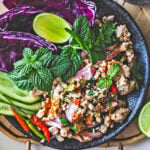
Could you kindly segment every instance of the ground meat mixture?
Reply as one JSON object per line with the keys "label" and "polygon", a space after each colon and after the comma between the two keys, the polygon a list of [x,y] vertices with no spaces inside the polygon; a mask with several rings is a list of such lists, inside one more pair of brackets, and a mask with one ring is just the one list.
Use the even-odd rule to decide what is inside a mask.
{"label": "ground meat mixture", "polygon": [[[117,25],[116,30],[116,35],[121,41],[119,44],[115,44],[106,48],[107,54],[108,56],[106,60],[97,62],[95,65],[91,65],[88,55],[84,52],[83,58],[83,62],[80,72],[82,75],[80,78],[75,76],[66,82],[63,82],[60,77],[54,80],[53,85],[51,92],[51,97],[46,97],[42,105],[42,109],[38,111],[37,116],[41,118],[45,122],[49,128],[51,135],[55,136],[58,141],[63,142],[65,138],[73,138],[78,140],[82,142],[87,142],[92,140],[95,138],[100,138],[101,136],[109,131],[109,129],[115,128],[115,123],[122,123],[130,112],[130,110],[127,106],[126,102],[123,96],[129,94],[135,87],[135,82],[131,78],[131,66],[135,58],[133,47],[130,38],[131,35],[126,26],[127,25]],[[98,81],[102,78],[106,78],[108,70],[112,64],[119,64],[120,70],[116,77],[113,79],[111,87],[102,89],[98,87]],[[38,95],[43,94],[41,91],[34,90],[31,95]],[[102,21],[106,21],[114,18],[110,17],[104,17]],[[95,22],[101,26],[101,22],[98,20]],[[118,56],[122,56],[119,59]],[[81,70],[85,71],[83,72]]]}

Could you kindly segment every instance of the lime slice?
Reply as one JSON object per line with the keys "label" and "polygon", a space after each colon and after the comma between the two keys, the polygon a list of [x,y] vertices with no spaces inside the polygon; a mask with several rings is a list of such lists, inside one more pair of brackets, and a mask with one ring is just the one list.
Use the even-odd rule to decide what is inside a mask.
{"label": "lime slice", "polygon": [[138,121],[139,127],[142,133],[146,135],[149,139],[150,137],[150,102],[147,102],[142,109],[139,116]]}
{"label": "lime slice", "polygon": [[38,35],[51,42],[56,43],[64,43],[68,41],[70,37],[70,35],[65,29],[65,28],[69,28],[70,30],[71,26],[66,20],[65,20],[59,16],[51,13],[41,13],[39,14],[34,18],[33,23],[33,29],[37,35]]}

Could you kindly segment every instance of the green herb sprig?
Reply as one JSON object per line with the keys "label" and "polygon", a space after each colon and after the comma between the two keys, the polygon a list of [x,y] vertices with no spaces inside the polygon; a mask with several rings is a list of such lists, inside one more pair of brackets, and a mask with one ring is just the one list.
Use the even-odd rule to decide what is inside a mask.
{"label": "green herb sprig", "polygon": [[99,27],[95,34],[95,29],[93,26],[93,30],[89,25],[89,23],[88,19],[84,16],[79,16],[75,21],[72,27],[72,30],[71,30],[67,28],[66,30],[72,37],[70,41],[71,46],[74,47],[87,51],[90,57],[92,65],[93,64],[100,60],[105,60],[107,57],[105,49],[106,47],[111,45],[119,41],[120,40],[116,37],[115,30],[115,25],[112,21],[108,21],[101,26],[103,27]]}
{"label": "green herb sprig", "polygon": [[109,88],[112,84],[113,81],[112,81],[114,77],[116,77],[119,72],[121,68],[119,64],[115,63],[116,64],[112,64],[109,68],[106,74],[106,77],[101,78],[98,82],[98,83],[97,87],[102,89]]}
{"label": "green herb sprig", "polygon": [[9,73],[9,77],[13,80],[18,87],[25,90],[31,90],[34,88],[38,88],[38,89],[43,91],[50,92],[52,85],[54,79],[58,77],[62,77],[63,81],[65,81],[71,78],[79,70],[81,63],[82,65],[82,60],[81,56],[77,51],[73,52],[72,48],[68,47],[63,49],[61,55],[56,55],[52,54],[52,51],[46,48],[40,48],[34,52],[29,48],[25,48],[23,54],[23,58],[15,63],[14,62],[14,67],[15,69],[11,72]]}

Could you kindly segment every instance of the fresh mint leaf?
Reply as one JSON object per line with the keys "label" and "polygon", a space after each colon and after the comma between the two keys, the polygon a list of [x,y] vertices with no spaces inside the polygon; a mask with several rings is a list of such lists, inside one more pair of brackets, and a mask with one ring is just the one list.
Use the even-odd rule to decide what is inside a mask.
{"label": "fresh mint leaf", "polygon": [[103,49],[109,46],[114,44],[115,43],[119,41],[119,40],[116,35],[115,32],[115,24],[111,21],[107,21],[107,22],[103,24],[101,28],[99,30],[99,34],[94,44],[96,46],[101,48],[99,49]]}
{"label": "fresh mint leaf", "polygon": [[28,48],[25,48],[23,52],[24,59],[28,60],[32,58],[30,57],[32,57],[34,53],[33,53],[32,49]]}
{"label": "fresh mint leaf", "polygon": [[[47,56],[47,54],[52,55],[52,51],[51,51],[47,48],[39,48],[39,49],[35,51],[34,55],[37,61],[38,60],[44,60],[43,57],[44,56]],[[45,58],[46,57],[44,57],[44,58]]]}
{"label": "fresh mint leaf", "polygon": [[18,61],[14,63],[14,67],[17,71],[18,69],[18,73],[27,63],[28,62],[24,59],[20,59],[22,60],[18,60]]}
{"label": "fresh mint leaf", "polygon": [[88,28],[86,27],[89,27],[89,23],[88,19],[84,16],[79,16],[74,22],[73,27],[72,27],[75,32],[79,34],[80,34],[81,38],[82,37],[86,34]]}
{"label": "fresh mint leaf", "polygon": [[59,47],[63,50],[62,51],[60,55],[60,57],[65,59],[65,62],[68,58],[68,61],[69,59],[71,64],[67,71],[66,70],[62,76],[61,76],[63,81],[66,81],[70,79],[71,77],[75,75],[78,70],[79,70],[82,63],[82,58],[80,54],[80,53],[77,52],[77,49],[74,48],[70,46],[66,47]]}
{"label": "fresh mint leaf", "polygon": [[58,77],[62,76],[64,73],[65,72],[71,67],[72,63],[70,60],[66,60],[64,61],[58,63],[60,64],[58,64],[54,67],[50,69],[52,73],[55,78]]}
{"label": "fresh mint leaf", "polygon": [[66,29],[67,32],[71,34],[72,38],[70,42],[71,45],[74,46],[78,46],[83,50],[87,49],[91,49],[92,48],[92,44],[91,40],[92,42],[91,33],[92,35],[90,28],[88,19],[84,16],[79,16],[81,17],[78,17],[75,21],[73,25],[72,30],[68,29]]}
{"label": "fresh mint leaf", "polygon": [[21,89],[26,90],[32,90],[34,87],[31,80],[27,78],[29,77],[25,76],[19,76],[18,73],[19,72],[13,71],[8,74],[10,79],[12,79],[17,86],[18,87]]}
{"label": "fresh mint leaf", "polygon": [[100,52],[96,51],[95,51],[94,47],[91,51],[92,51],[91,54],[91,58],[90,56],[92,64],[96,64],[98,61],[102,60],[106,60],[107,56],[106,52],[104,51],[98,51]]}
{"label": "fresh mint leaf", "polygon": [[23,59],[21,60],[20,60],[15,63],[14,64],[15,69],[18,73],[18,76],[23,76],[29,74],[32,70],[32,65],[30,63],[29,64],[27,60]]}
{"label": "fresh mint leaf", "polygon": [[107,21],[107,22],[103,24],[102,28],[101,28],[104,35],[107,36],[111,37],[113,35],[115,28],[115,23],[114,25],[113,21]]}
{"label": "fresh mint leaf", "polygon": [[48,68],[44,68],[39,70],[34,70],[30,75],[30,77],[34,86],[35,87],[39,89],[39,90],[46,91],[50,92],[52,85],[53,81],[53,77],[51,72]]}
{"label": "fresh mint leaf", "polygon": [[105,77],[101,78],[98,82],[98,83],[97,87],[101,89],[105,89],[106,87],[106,89],[110,87],[112,84],[112,79],[111,79],[108,77]]}
{"label": "fresh mint leaf", "polygon": [[35,54],[31,49],[28,48],[25,48],[23,54],[24,52],[24,58],[20,60],[15,63],[14,64],[15,69],[9,74],[9,76],[15,83],[19,88],[27,90],[31,90],[36,87],[37,88],[40,90],[45,91],[50,91],[52,86],[53,78],[52,74],[50,70],[47,66],[48,66],[51,60],[52,54],[52,53],[49,49],[45,48],[41,48],[37,50],[36,50]]}
{"label": "fresh mint leaf", "polygon": [[36,58],[36,61],[41,61],[43,65],[43,66],[48,67],[50,62],[52,58],[52,51],[50,49],[46,48],[39,48],[39,49],[35,51],[34,57]]}
{"label": "fresh mint leaf", "polygon": [[21,68],[23,69],[19,69],[21,70],[17,73],[20,75],[26,75],[30,74],[30,73],[32,70],[32,65],[27,63],[26,65]]}
{"label": "fresh mint leaf", "polygon": [[114,44],[118,40],[115,33],[115,24],[111,21],[107,21],[107,22],[103,24],[101,28],[99,27],[94,26],[93,28],[90,28],[88,19],[84,16],[79,16],[75,21],[73,25],[72,30],[68,29],[66,29],[67,32],[71,34],[72,37],[70,42],[71,46],[75,47],[79,47],[83,50],[87,50],[88,53],[90,57],[91,63],[94,64],[98,61],[101,60],[105,60],[107,57],[105,50],[106,47]]}
{"label": "fresh mint leaf", "polygon": [[36,62],[32,63],[32,68],[38,70],[38,69],[42,69],[43,67],[44,66],[42,61],[34,61]]}
{"label": "fresh mint leaf", "polygon": [[107,72],[107,76],[110,76],[108,77],[113,78],[117,75],[121,68],[119,64],[115,63],[116,64],[112,64],[109,68]]}
{"label": "fresh mint leaf", "polygon": [[63,81],[67,81],[68,80],[75,75],[78,70],[79,70],[82,63],[82,59],[80,54],[79,53],[75,53],[73,56],[69,56],[72,58],[70,58],[71,62],[71,65],[67,71],[61,76]]}
{"label": "fresh mint leaf", "polygon": [[76,53],[76,55],[75,53],[73,57],[72,55],[72,61],[74,66],[75,72],[75,73],[79,70],[82,63],[82,59],[80,54],[78,53]]}

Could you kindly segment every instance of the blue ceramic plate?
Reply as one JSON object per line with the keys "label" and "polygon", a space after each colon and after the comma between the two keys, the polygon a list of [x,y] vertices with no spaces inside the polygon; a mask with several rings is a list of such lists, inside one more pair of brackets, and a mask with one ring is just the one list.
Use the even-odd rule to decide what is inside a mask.
{"label": "blue ceramic plate", "polygon": [[[115,15],[115,20],[120,24],[126,24],[129,30],[132,34],[132,40],[134,44],[134,49],[137,54],[138,58],[141,62],[143,67],[143,74],[144,78],[143,80],[142,87],[137,91],[132,92],[131,94],[126,97],[127,102],[128,106],[131,110],[131,112],[124,122],[121,124],[117,124],[115,128],[111,130],[101,138],[93,140],[93,141],[86,143],[80,143],[79,141],[70,139],[65,139],[65,141],[61,143],[55,140],[51,140],[51,142],[49,143],[45,143],[43,144],[54,148],[61,149],[65,149],[72,150],[88,148],[96,146],[106,142],[111,139],[119,133],[129,125],[129,124],[133,119],[137,113],[145,97],[148,86],[149,74],[149,62],[147,46],[146,45],[142,34],[137,25],[131,16],[120,6],[116,3],[111,0],[93,0],[97,5],[97,11],[100,18],[104,16],[111,15]],[[17,128],[24,133],[14,118],[8,117],[9,121]],[[35,139],[35,136],[31,138]],[[30,137],[32,136],[28,135],[26,135]]]}

